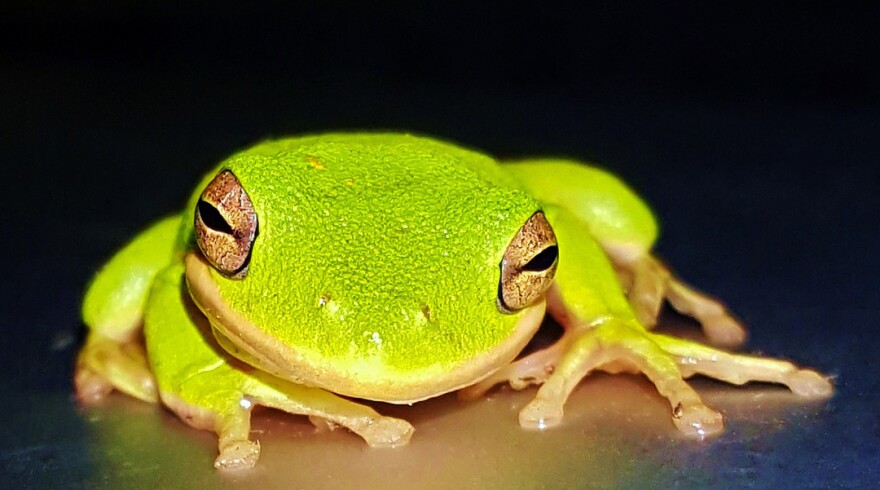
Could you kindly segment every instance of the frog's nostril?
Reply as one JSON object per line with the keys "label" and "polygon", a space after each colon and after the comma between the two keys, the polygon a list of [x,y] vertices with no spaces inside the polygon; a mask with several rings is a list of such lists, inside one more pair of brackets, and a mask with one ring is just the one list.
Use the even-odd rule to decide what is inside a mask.
{"label": "frog's nostril", "polygon": [[432,313],[430,308],[427,304],[423,304],[420,306],[420,310],[423,316],[428,322],[432,322]]}

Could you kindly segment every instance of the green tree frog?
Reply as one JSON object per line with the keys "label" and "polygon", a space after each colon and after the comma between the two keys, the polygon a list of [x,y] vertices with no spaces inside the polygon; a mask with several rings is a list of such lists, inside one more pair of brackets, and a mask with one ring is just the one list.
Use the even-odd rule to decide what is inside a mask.
{"label": "green tree frog", "polygon": [[[643,372],[669,402],[673,424],[687,436],[704,437],[722,431],[722,415],[705,405],[684,379],[697,373],[738,385],[752,380],[781,383],[802,397],[829,397],[833,385],[818,373],[784,361],[741,355],[651,331],[663,301],[700,322],[710,344],[730,347],[743,342],[746,332],[718,301],[687,286],[650,252],[658,229],[650,209],[621,181],[605,171],[576,162],[549,159],[500,164],[488,156],[433,139],[402,134],[326,134],[263,142],[225,159],[199,183],[183,212],[154,223],[118,252],[94,278],[85,295],[82,313],[90,332],[76,362],[75,383],[79,399],[93,403],[114,389],[148,402],[161,402],[190,426],[215,432],[219,440],[218,468],[252,468],[259,456],[259,443],[249,438],[251,408],[259,405],[308,416],[313,422],[345,426],[374,447],[405,446],[414,430],[406,420],[384,416],[356,400],[409,404],[456,390],[472,398],[503,382],[517,388],[540,384],[535,396],[518,414],[521,427],[541,429],[561,424],[564,402],[580,380],[593,370]],[[539,327],[546,311],[565,328],[564,336],[548,348],[517,358]]]}

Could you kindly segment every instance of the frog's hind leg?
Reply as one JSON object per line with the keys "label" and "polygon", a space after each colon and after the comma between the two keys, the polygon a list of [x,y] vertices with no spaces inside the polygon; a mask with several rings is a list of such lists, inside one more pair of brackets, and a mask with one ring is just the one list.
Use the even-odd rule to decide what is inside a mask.
{"label": "frog's hind leg", "polygon": [[85,295],[82,308],[83,321],[89,328],[86,341],[78,355],[74,377],[77,397],[86,404],[98,402],[114,389],[144,401],[156,403],[158,399],[156,383],[147,361],[142,333],[144,306],[148,296],[150,286],[157,273],[171,261],[177,230],[180,224],[180,216],[161,219],[136,237],[115,255],[92,280]]}
{"label": "frog's hind leg", "polygon": [[[669,269],[650,253],[658,232],[658,226],[651,210],[633,190],[616,176],[597,167],[563,159],[537,159],[505,164],[504,168],[526,189],[544,204],[561,207],[576,216],[580,222],[575,226],[588,232],[602,247],[606,254],[612,261],[620,282],[641,322],[650,329],[654,326],[664,300],[668,299],[674,308],[700,322],[710,342],[717,345],[734,346],[743,343],[747,332],[726,310],[720,302],[695,290],[670,273]],[[560,246],[562,256],[571,243],[562,242]]]}
{"label": "frog's hind leg", "polygon": [[700,374],[732,384],[740,385],[753,381],[783,384],[798,396],[809,398],[824,398],[831,395],[833,388],[831,383],[818,372],[808,369],[801,369],[788,361],[744,355],[733,354],[682,339],[658,334],[649,334],[652,340],[665,351],[675,357],[683,374],[687,377]]}
{"label": "frog's hind leg", "polygon": [[143,343],[139,338],[123,342],[105,337],[99,332],[91,331],[77,358],[74,379],[77,398],[84,403],[89,404],[98,402],[115,389],[140,400],[153,403],[158,401],[155,379],[149,368]]}
{"label": "frog's hind leg", "polygon": [[693,317],[701,324],[709,342],[715,345],[731,347],[741,345],[746,339],[747,334],[745,329],[727,310],[719,300],[696,290],[671,273],[668,267],[648,252],[634,259],[622,260],[610,252],[611,259],[627,292],[628,299],[639,321],[648,328],[654,328],[663,301],[668,300],[675,310],[685,315]]}

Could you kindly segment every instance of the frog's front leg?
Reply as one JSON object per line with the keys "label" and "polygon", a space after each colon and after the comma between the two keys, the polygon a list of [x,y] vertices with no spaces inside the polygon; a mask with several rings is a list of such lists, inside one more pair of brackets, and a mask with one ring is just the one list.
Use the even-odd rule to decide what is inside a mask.
{"label": "frog's front leg", "polygon": [[171,261],[180,218],[175,216],[160,220],[140,234],[116,254],[96,275],[88,287],[83,303],[82,318],[89,329],[86,341],[78,355],[74,378],[78,398],[87,403],[98,401],[114,389],[148,402],[158,401],[155,382],[148,366],[141,337],[143,312],[150,285],[157,273]]}
{"label": "frog's front leg", "polygon": [[258,405],[281,410],[292,414],[308,416],[316,426],[328,423],[345,427],[359,435],[372,447],[395,447],[407,444],[415,429],[405,420],[383,416],[367,406],[344,399],[321,389],[308,387],[281,380],[256,371],[246,372],[246,367],[233,368],[228,364],[207,369],[175,386],[159,385],[163,402],[185,422],[194,428],[213,431],[218,435],[218,454],[214,464],[217,469],[233,469],[253,467],[259,458],[260,450],[259,442],[250,439],[251,409]]}
{"label": "frog's front leg", "polygon": [[723,427],[721,415],[704,404],[697,393],[686,383],[673,358],[665,353],[647,337],[647,333],[633,317],[627,320],[613,316],[599,317],[589,324],[585,324],[567,310],[556,286],[548,292],[548,310],[563,324],[565,334],[553,345],[514,362],[477,384],[467,388],[461,394],[466,398],[474,398],[499,383],[508,382],[515,389],[521,389],[531,384],[542,385],[534,399],[520,411],[519,420],[521,427],[533,429],[549,428],[561,424],[564,403],[581,380],[594,370],[641,372],[653,382],[659,393],[670,401],[676,426],[687,435],[700,437],[720,432]]}
{"label": "frog's front leg", "polygon": [[720,414],[703,403],[698,395],[683,379],[692,375],[700,374],[736,384],[752,381],[764,381],[785,384],[797,395],[812,398],[829,396],[833,390],[829,381],[814,371],[799,368],[785,361],[733,354],[685,340],[649,332],[642,326],[629,308],[610,264],[596,242],[579,231],[578,219],[561,210],[549,212],[560,246],[560,261],[554,285],[547,295],[548,311],[565,329],[565,334],[556,344],[518,360],[465,391],[465,395],[474,396],[501,382],[509,381],[515,389],[531,384],[542,384],[535,398],[520,413],[520,424],[525,427],[544,428],[561,423],[564,402],[580,380],[596,369],[612,372],[631,371],[644,373],[670,404],[673,420],[680,431],[690,436],[702,437],[719,432],[723,428]]}
{"label": "frog's front leg", "polygon": [[196,428],[214,431],[218,436],[219,453],[214,466],[223,469],[253,467],[259,456],[259,444],[249,438],[251,408],[260,405],[331,422],[348,428],[359,435],[372,447],[392,447],[406,444],[413,433],[412,425],[403,420],[382,416],[369,407],[342,398],[321,389],[307,387],[279,379],[251,367],[234,358],[221,348],[212,333],[208,321],[191,301],[183,283],[183,264],[174,264],[162,272],[156,279],[147,304],[144,331],[151,364],[155,373],[162,401],[186,423]]}
{"label": "frog's front leg", "polygon": [[658,233],[657,223],[650,209],[639,196],[617,177],[601,169],[577,162],[555,159],[519,161],[505,166],[522,185],[541,201],[564,208],[579,218],[583,227],[597,240],[611,260],[638,319],[646,328],[653,328],[665,299],[680,313],[691,316],[700,322],[710,342],[715,345],[736,346],[745,342],[746,331],[718,300],[691,287],[677,277],[650,252]]}

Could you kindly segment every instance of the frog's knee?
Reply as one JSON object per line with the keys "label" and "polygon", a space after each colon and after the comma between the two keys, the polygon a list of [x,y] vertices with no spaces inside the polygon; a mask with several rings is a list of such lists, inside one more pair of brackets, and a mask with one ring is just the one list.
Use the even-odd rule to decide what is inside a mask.
{"label": "frog's knee", "polygon": [[620,178],[603,169],[575,161],[559,159],[540,159],[512,163],[505,166],[511,174],[532,194],[543,202],[563,207],[575,215],[588,226],[591,234],[608,250],[613,249],[617,255],[636,257],[650,249],[656,239],[658,228],[653,213],[639,195]]}

